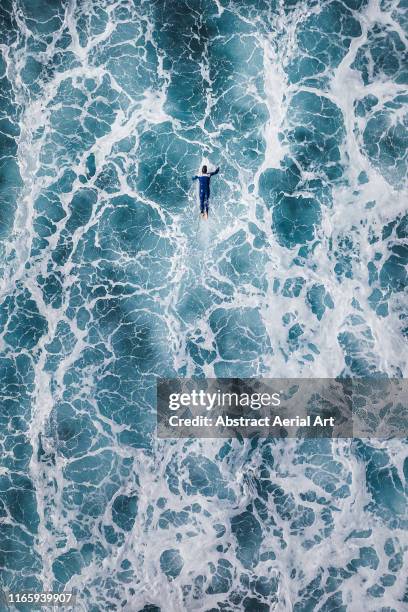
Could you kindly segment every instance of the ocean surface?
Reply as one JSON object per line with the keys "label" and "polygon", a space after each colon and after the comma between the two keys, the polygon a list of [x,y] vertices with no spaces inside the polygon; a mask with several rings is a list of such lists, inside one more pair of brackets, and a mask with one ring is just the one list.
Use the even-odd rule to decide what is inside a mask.
{"label": "ocean surface", "polygon": [[[156,377],[408,377],[407,238],[407,163],[408,121],[407,0],[2,0],[0,8],[0,586],[7,591],[77,591],[76,612],[235,612],[402,612],[408,609],[408,483],[407,441],[403,439],[287,440],[157,440],[155,411]],[[213,178],[209,222],[199,221],[196,185],[190,179],[205,163],[221,172]]]}

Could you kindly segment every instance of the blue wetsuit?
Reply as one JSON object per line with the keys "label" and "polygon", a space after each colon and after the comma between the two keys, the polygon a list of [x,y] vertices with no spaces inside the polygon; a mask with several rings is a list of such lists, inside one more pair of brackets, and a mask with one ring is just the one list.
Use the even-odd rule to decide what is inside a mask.
{"label": "blue wetsuit", "polygon": [[210,172],[203,175],[198,176],[198,175],[192,177],[193,182],[198,179],[199,181],[200,208],[201,213],[208,212],[209,201],[210,193],[210,180],[211,176],[216,175],[219,171],[219,166],[214,172]]}

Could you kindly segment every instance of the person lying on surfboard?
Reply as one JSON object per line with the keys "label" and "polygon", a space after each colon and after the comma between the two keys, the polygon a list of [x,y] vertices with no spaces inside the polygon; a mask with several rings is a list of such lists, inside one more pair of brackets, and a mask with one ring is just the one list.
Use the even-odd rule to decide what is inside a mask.
{"label": "person lying on surfboard", "polygon": [[203,164],[202,168],[202,172],[200,176],[196,175],[192,177],[193,182],[198,179],[199,181],[200,210],[201,215],[204,219],[208,219],[208,213],[210,193],[210,182],[211,176],[215,175],[220,171],[218,166],[215,171],[211,172],[207,172],[207,166]]}

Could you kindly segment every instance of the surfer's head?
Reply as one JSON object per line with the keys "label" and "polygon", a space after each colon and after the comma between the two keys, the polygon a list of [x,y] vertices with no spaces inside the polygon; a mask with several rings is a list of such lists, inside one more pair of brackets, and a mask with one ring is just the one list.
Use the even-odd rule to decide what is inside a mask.
{"label": "surfer's head", "polygon": [[208,166],[204,165],[202,167],[202,174],[206,174],[207,172],[207,167]]}

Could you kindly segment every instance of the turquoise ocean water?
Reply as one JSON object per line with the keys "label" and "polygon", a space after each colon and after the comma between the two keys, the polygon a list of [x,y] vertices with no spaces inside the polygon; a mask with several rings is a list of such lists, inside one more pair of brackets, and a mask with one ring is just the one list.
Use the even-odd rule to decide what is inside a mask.
{"label": "turquoise ocean water", "polygon": [[[0,581],[4,590],[78,590],[75,611],[212,612],[401,612],[408,610],[407,565],[408,458],[406,440],[157,440],[155,433],[155,377],[265,377],[408,376],[407,242],[407,0],[1,0],[0,15]],[[199,225],[196,186],[190,181],[204,163],[222,170],[213,180],[209,223]]]}

